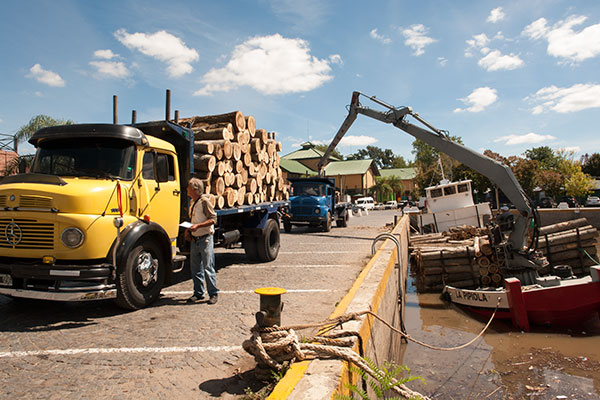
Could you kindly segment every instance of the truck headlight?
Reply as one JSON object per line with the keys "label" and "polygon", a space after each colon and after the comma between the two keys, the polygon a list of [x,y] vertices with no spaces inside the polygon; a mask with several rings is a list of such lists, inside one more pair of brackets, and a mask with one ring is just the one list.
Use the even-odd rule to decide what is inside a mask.
{"label": "truck headlight", "polygon": [[72,248],[76,248],[80,246],[83,242],[84,238],[84,234],[80,229],[73,227],[69,227],[64,230],[61,235],[61,240],[63,244],[67,247]]}
{"label": "truck headlight", "polygon": [[314,211],[314,213],[318,215],[319,213],[320,215],[320,209],[318,208],[317,207]]}

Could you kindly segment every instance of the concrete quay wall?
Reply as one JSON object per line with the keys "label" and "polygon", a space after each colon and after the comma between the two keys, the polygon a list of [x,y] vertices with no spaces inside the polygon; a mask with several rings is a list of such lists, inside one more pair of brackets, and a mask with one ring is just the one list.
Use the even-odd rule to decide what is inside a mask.
{"label": "concrete quay wall", "polygon": [[[409,220],[408,216],[403,216],[391,232],[400,244],[400,263],[397,262],[398,252],[394,241],[387,239],[377,244],[381,246],[362,270],[351,289],[338,304],[330,318],[335,318],[344,314],[369,310],[400,330],[403,315],[404,293],[399,290],[399,282],[402,281],[402,288],[406,289],[408,272],[408,252]],[[336,393],[348,394],[347,383],[357,383],[358,377],[350,372],[346,361],[315,359],[317,360],[298,362],[293,364],[268,398],[269,400],[282,399],[297,400],[302,399],[319,400],[332,399]],[[382,367],[385,361],[395,362],[394,355],[400,354],[401,338],[399,334],[395,333],[381,322],[370,315],[366,315],[357,320],[343,323],[343,330],[359,332],[363,345],[363,355]],[[353,350],[359,352],[358,343]]]}

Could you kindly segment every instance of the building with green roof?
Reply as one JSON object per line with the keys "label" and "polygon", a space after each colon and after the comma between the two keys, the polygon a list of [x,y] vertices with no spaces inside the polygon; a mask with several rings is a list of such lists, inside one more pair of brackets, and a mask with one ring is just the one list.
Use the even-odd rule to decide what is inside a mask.
{"label": "building with green roof", "polygon": [[[306,142],[301,145],[301,149],[295,151],[281,157],[281,160],[294,160],[299,162],[309,168],[310,170],[315,171],[317,170],[318,163],[325,153],[317,149],[316,149],[314,144],[310,142]],[[340,159],[334,156],[329,155],[329,161],[340,161]]]}

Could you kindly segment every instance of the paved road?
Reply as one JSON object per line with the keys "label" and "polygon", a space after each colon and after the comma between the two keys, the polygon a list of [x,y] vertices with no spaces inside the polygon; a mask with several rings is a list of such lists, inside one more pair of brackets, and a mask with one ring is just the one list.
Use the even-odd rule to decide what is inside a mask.
{"label": "paved road", "polygon": [[152,307],[134,312],[125,312],[108,301],[81,303],[68,303],[14,300],[0,295],[0,398],[53,399],[105,398],[133,399],[144,398],[174,399],[179,398],[236,398],[248,387],[256,391],[261,385],[252,379],[253,359],[241,349],[241,343],[250,336],[249,329],[255,324],[254,315],[259,306],[259,298],[252,290],[260,287],[277,286],[289,290],[283,297],[284,305],[282,324],[310,323],[326,319],[351,285],[370,255],[372,239],[379,233],[389,230],[394,211],[375,211],[366,216],[351,219],[348,228],[333,228],[329,234],[299,227],[289,234],[282,233],[281,251],[276,261],[263,264],[247,264],[242,249],[217,250],[217,280],[221,293],[217,305],[200,304],[186,305],[185,300],[191,295],[192,284],[189,275],[182,275],[179,284],[164,289],[160,300]]}

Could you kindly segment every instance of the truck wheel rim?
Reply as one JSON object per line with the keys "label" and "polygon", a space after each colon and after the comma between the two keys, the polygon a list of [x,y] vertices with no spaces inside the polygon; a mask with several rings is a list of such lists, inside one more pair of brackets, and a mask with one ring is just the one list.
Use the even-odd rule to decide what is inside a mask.
{"label": "truck wheel rim", "polygon": [[142,280],[142,286],[147,287],[157,281],[158,264],[158,260],[154,259],[150,253],[143,251],[138,255],[137,260],[137,270]]}

